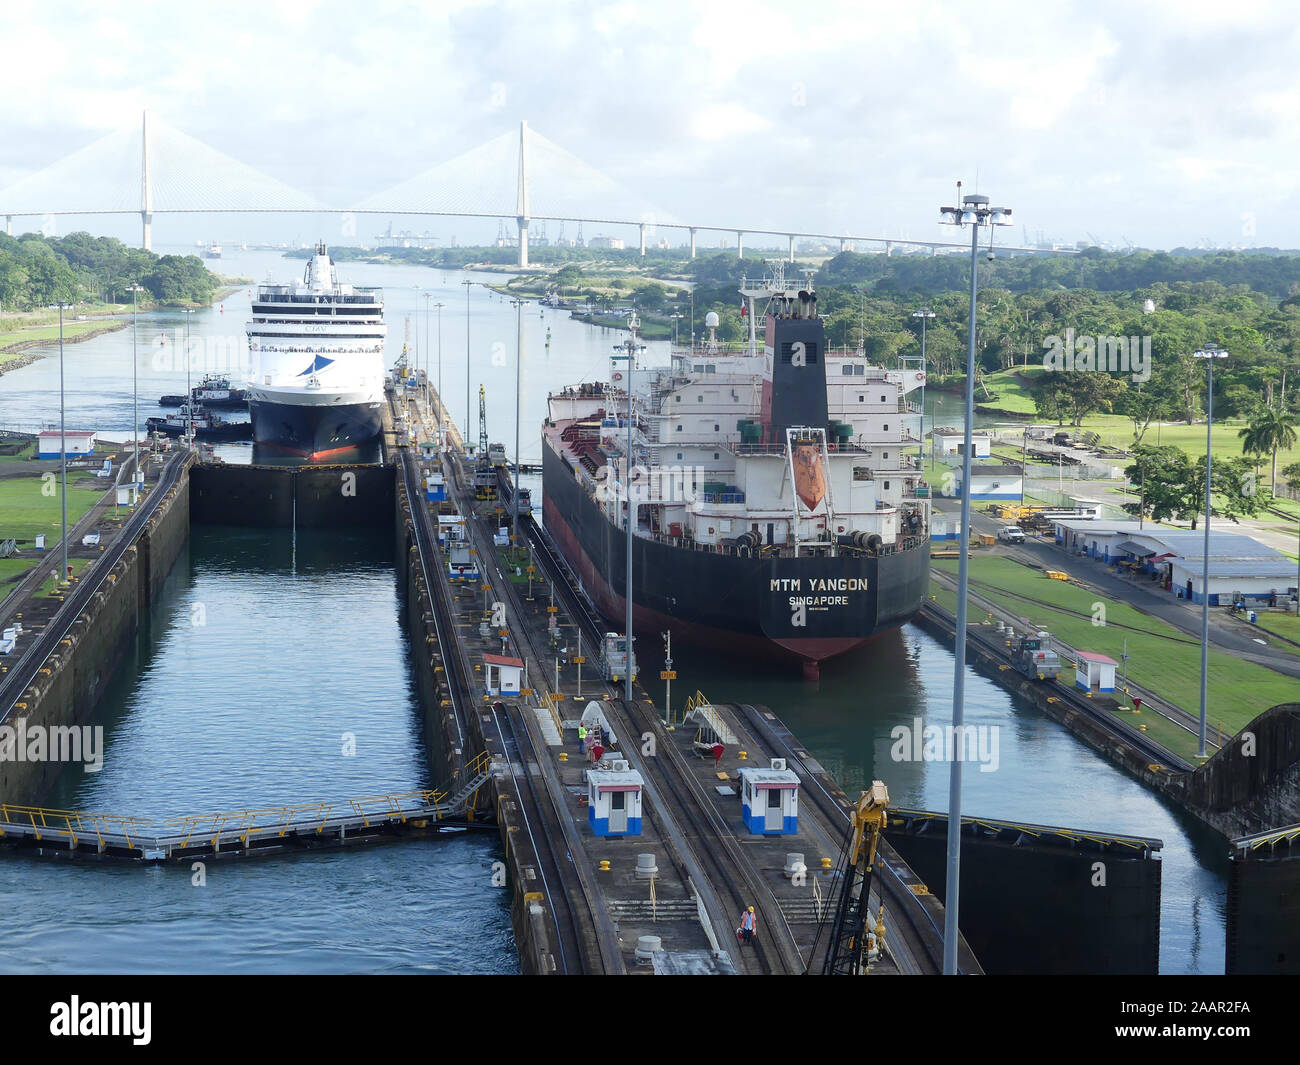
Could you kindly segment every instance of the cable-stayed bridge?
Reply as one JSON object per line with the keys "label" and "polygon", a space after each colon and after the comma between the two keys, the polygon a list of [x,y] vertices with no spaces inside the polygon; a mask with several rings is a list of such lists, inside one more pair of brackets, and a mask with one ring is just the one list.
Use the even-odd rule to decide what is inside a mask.
{"label": "cable-stayed bridge", "polygon": [[[385,214],[512,219],[518,224],[518,266],[528,267],[529,225],[533,220],[636,227],[643,256],[647,239],[663,228],[687,232],[693,259],[699,232],[736,234],[738,256],[743,257],[745,235],[786,236],[790,261],[794,259],[796,237],[839,241],[841,250],[860,244],[881,245],[887,252],[895,245],[938,248],[966,248],[965,242],[914,240],[865,234],[797,231],[681,220],[520,122],[518,133],[511,131],[383,191],[349,205],[327,204],[195,139],[145,112],[140,123],[108,135],[0,191],[0,212],[11,235],[14,217],[74,215],[140,215],[142,248],[150,249],[155,214],[263,213]],[[1003,250],[1040,251],[1033,248],[1011,248]]]}

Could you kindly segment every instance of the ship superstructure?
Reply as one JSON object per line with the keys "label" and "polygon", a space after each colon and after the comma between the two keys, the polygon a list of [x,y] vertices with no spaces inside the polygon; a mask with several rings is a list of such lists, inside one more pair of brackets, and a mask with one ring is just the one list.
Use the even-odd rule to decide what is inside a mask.
{"label": "ship superstructure", "polygon": [[246,390],[255,442],[314,459],[367,443],[380,435],[384,382],[383,350],[386,331],[382,290],[342,284],[324,243],[319,243],[307,264],[303,278],[289,285],[265,284],[258,287],[247,329],[251,368]]}
{"label": "ship superstructure", "polygon": [[[800,657],[808,668],[910,618],[918,610],[928,577],[928,493],[916,461],[904,448],[918,440],[919,409],[907,397],[924,382],[923,370],[872,367],[861,352],[828,350],[813,287],[789,285],[778,269],[762,282],[742,284],[752,323],[763,309],[763,333],[753,330],[750,345],[729,349],[710,336],[702,345],[672,353],[671,366],[648,369],[614,368],[608,382],[582,384],[552,395],[544,435],[544,524],[611,620],[621,617],[624,590],[622,556],[630,497],[634,535],[633,601],[639,629],[675,627],[724,643],[767,642]],[[628,451],[629,390],[632,444]]]}

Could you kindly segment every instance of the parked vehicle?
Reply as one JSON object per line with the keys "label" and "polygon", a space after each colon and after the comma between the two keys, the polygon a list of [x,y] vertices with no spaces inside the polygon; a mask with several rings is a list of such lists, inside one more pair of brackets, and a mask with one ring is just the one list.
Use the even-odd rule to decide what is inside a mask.
{"label": "parked vehicle", "polygon": [[1003,526],[996,535],[1001,542],[1012,544],[1020,544],[1025,542],[1025,535],[1023,530],[1016,526]]}

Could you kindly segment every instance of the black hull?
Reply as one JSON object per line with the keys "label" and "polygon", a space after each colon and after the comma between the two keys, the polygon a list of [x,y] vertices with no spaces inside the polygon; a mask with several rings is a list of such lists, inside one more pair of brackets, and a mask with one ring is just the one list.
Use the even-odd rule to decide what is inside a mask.
{"label": "black hull", "polygon": [[[760,654],[781,650],[812,663],[843,653],[884,631],[906,624],[919,610],[929,581],[929,543],[925,539],[911,540],[905,548],[875,556],[857,555],[768,559],[684,548],[634,537],[634,626],[638,632],[662,632],[666,624],[694,639]],[[610,524],[554,451],[543,444],[544,524],[599,609],[622,631],[626,541],[622,532]]]}
{"label": "black hull", "polygon": [[[250,422],[230,422],[214,427],[194,427],[195,439],[213,441],[243,441],[252,439],[252,427]],[[184,432],[184,426],[172,424],[153,419],[146,419],[146,427],[149,432],[159,432],[174,438],[182,436]]]}
{"label": "black hull", "polygon": [[375,440],[382,432],[381,403],[324,406],[294,405],[254,401],[249,404],[254,440],[257,444],[304,456],[319,456],[360,446]]}

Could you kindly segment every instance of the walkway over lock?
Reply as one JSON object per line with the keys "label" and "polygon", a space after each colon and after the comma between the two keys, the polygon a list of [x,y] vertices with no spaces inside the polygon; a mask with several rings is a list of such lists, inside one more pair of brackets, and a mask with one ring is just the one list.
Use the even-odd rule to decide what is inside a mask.
{"label": "walkway over lock", "polygon": [[465,782],[455,791],[428,789],[339,800],[169,818],[159,824],[147,818],[51,809],[0,803],[0,843],[22,848],[158,862],[344,845],[473,826],[476,795],[494,770],[488,754],[479,755],[466,766]]}

